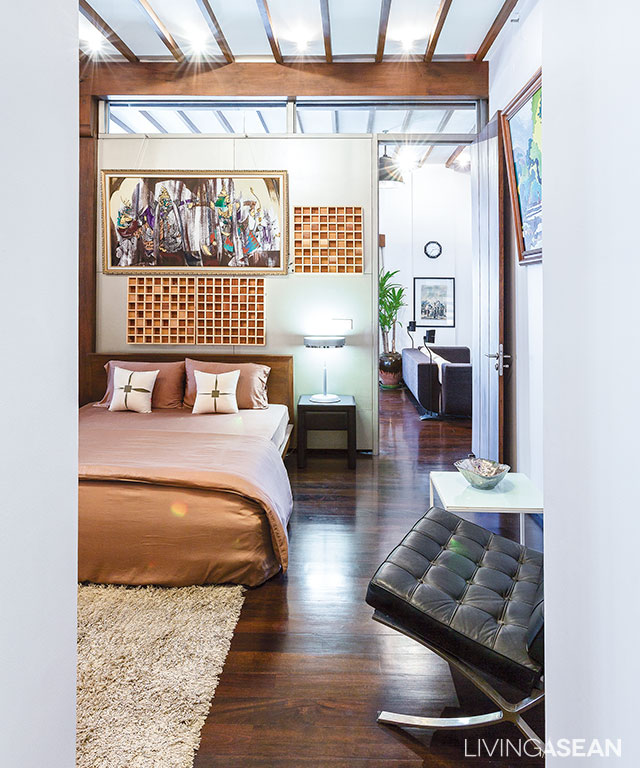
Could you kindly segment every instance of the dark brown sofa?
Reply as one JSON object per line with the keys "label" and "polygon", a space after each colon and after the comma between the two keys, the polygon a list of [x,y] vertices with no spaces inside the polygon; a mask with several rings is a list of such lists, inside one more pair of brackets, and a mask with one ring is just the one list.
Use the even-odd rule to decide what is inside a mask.
{"label": "dark brown sofa", "polygon": [[460,346],[443,346],[429,345],[424,349],[429,349],[436,355],[446,360],[439,375],[438,366],[435,362],[431,362],[428,355],[417,349],[406,348],[402,350],[403,377],[405,384],[418,402],[425,410],[443,415],[462,416],[470,417],[472,410],[472,370],[469,348]]}

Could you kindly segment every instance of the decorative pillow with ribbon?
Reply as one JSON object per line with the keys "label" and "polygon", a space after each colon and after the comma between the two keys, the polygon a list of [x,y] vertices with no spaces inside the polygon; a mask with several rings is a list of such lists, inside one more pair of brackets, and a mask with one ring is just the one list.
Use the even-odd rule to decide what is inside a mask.
{"label": "decorative pillow with ribbon", "polygon": [[236,390],[240,374],[239,370],[222,373],[208,373],[194,369],[194,374],[196,386],[196,393],[192,414],[209,413],[238,413],[238,407],[236,396]]}
{"label": "decorative pillow with ribbon", "polygon": [[152,409],[151,405],[153,390],[159,371],[133,371],[121,368],[115,367],[113,374],[113,396],[109,407],[109,411],[133,411],[141,413],[150,413]]}

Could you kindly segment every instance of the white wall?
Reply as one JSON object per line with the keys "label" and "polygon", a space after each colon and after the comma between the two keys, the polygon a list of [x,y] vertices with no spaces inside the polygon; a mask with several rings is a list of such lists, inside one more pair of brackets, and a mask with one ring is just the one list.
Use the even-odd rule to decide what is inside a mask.
{"label": "white wall", "polygon": [[[470,175],[448,169],[442,164],[426,164],[421,168],[405,174],[405,183],[393,188],[381,188],[379,192],[379,230],[387,236],[383,256],[385,270],[401,270],[394,280],[407,288],[407,306],[398,314],[403,327],[398,329],[397,350],[411,345],[406,330],[407,322],[414,318],[414,277],[455,277],[456,303],[456,328],[437,328],[436,333],[436,344],[470,346],[472,341],[471,208],[471,194]],[[444,249],[439,259],[430,259],[424,253],[424,245],[431,240],[437,240]],[[426,329],[418,327],[415,337],[416,345],[421,343]]]}
{"label": "white wall", "polygon": [[[543,487],[543,445],[542,422],[543,392],[542,339],[542,299],[543,263],[515,267],[515,299],[516,307],[515,350],[505,350],[514,355],[512,374],[515,378],[516,434],[515,449],[516,469],[530,476],[539,487]],[[497,110],[503,109],[542,65],[542,0],[520,0],[515,10],[521,16],[518,23],[508,21],[489,52],[489,113],[492,117]]]}
{"label": "white wall", "polygon": [[[294,354],[295,395],[308,394],[321,390],[323,353],[302,347],[302,335],[327,332],[327,322],[334,318],[353,319],[353,330],[347,333],[347,347],[329,353],[329,386],[332,391],[355,395],[357,404],[358,449],[374,449],[374,431],[377,426],[377,389],[374,385],[376,372],[373,327],[375,316],[372,307],[372,246],[377,240],[372,200],[372,142],[370,137],[347,138],[335,137],[316,138],[303,136],[250,138],[199,137],[193,138],[104,136],[99,140],[99,166],[106,169],[283,169],[289,172],[290,205],[359,205],[364,207],[365,227],[365,275],[295,275],[265,276],[267,345],[259,347],[149,346],[127,344],[125,334],[126,276],[102,274],[101,247],[98,248],[97,352],[183,351],[197,358],[197,352]],[[309,446],[346,447],[345,433],[310,433]]]}
{"label": "white wall", "polygon": [[[640,26],[640,7],[632,0],[609,3],[605,10],[596,0],[544,0],[544,103],[545,264],[544,275],[545,451],[546,663],[548,735],[552,738],[623,738],[622,759],[593,758],[587,765],[640,766],[640,741],[638,737],[638,556],[639,502],[637,460],[640,426],[638,399],[640,388],[638,298],[640,271],[638,252],[638,187],[640,161],[633,142],[640,123],[640,106],[637,99],[637,31]],[[607,365],[601,372],[595,358],[605,349]],[[567,759],[549,759],[547,766],[567,765]]]}
{"label": "white wall", "polygon": [[78,84],[77,1],[63,0],[50,4],[28,0],[2,4],[4,39],[0,51],[2,119],[0,123],[0,208],[2,212],[0,303],[3,366],[0,381],[0,477],[2,525],[0,541],[0,765],[15,768],[71,768],[75,763],[75,726],[77,411],[77,186]]}

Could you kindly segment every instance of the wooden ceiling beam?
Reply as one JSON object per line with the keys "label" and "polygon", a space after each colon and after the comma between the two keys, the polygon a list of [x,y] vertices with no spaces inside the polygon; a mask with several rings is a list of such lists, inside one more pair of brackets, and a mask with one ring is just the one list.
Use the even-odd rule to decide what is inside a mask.
{"label": "wooden ceiling beam", "polygon": [[445,163],[446,168],[451,168],[459,156],[465,149],[467,145],[462,145],[457,147],[447,160]]}
{"label": "wooden ceiling beam", "polygon": [[519,0],[505,0],[503,5],[490,28],[474,57],[475,62],[483,61],[488,52],[502,29],[509,18],[518,1]]}
{"label": "wooden ceiling beam", "polygon": [[205,20],[223,55],[228,63],[233,63],[235,58],[223,33],[222,29],[208,0],[195,0]]}
{"label": "wooden ceiling beam", "polygon": [[379,24],[376,58],[375,59],[376,63],[380,63],[383,59],[391,5],[391,0],[381,0],[381,8]]}
{"label": "wooden ceiling beam", "polygon": [[331,30],[329,4],[329,0],[320,0],[324,43],[326,63],[332,63],[333,59],[332,49]]}
{"label": "wooden ceiling beam", "polygon": [[434,22],[434,26],[430,36],[424,58],[424,63],[430,63],[433,59],[439,38],[451,6],[453,0],[441,0]]}
{"label": "wooden ceiling beam", "polygon": [[277,64],[283,64],[283,59],[279,44],[273,26],[267,0],[256,0],[257,5],[270,46],[275,60]]}
{"label": "wooden ceiling beam", "polygon": [[125,62],[96,62],[81,74],[81,93],[103,98],[110,94],[125,93],[129,96],[161,96],[256,97],[256,83],[260,83],[260,93],[264,96],[291,94],[304,97],[388,97],[488,99],[488,64],[484,62],[433,62],[426,68],[421,60],[416,62],[350,63],[335,62],[329,65],[323,62],[286,64],[236,62],[232,64],[206,64],[199,62],[195,67],[178,67],[172,62],[142,62],[134,66]]}
{"label": "wooden ceiling beam", "polygon": [[156,33],[178,63],[183,63],[186,59],[185,55],[179,47],[166,26],[153,9],[149,0],[135,0],[144,12],[151,23]]}
{"label": "wooden ceiling beam", "polygon": [[139,59],[116,33],[107,23],[90,5],[86,0],[79,0],[79,8],[80,12],[93,26],[97,28],[104,37],[131,63],[138,63]]}

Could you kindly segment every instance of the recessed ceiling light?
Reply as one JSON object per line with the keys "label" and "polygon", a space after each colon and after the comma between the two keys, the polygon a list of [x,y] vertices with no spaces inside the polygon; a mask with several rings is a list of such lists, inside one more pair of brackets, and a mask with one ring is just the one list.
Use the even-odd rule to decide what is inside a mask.
{"label": "recessed ceiling light", "polygon": [[189,42],[189,47],[192,53],[197,54],[203,53],[207,50],[208,41],[205,35],[198,29],[192,29],[185,35]]}
{"label": "recessed ceiling light", "polygon": [[311,31],[306,27],[301,25],[299,26],[290,27],[285,37],[295,43],[296,47],[299,52],[303,52],[307,50],[314,36],[312,31]]}
{"label": "recessed ceiling light", "polygon": [[93,28],[86,31],[84,35],[83,42],[86,48],[93,54],[97,54],[102,50],[105,39],[101,33],[97,29]]}

